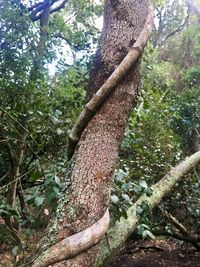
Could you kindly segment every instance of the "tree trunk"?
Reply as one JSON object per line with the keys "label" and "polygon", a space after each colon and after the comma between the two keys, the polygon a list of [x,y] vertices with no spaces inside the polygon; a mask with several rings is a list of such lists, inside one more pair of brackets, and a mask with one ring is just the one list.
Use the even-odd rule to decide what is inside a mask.
{"label": "tree trunk", "polygon": [[[57,215],[49,230],[49,235],[48,239],[53,239],[53,244],[63,244],[69,242],[65,237],[73,236],[77,233],[81,232],[95,224],[100,218],[104,218],[109,202],[112,177],[118,156],[118,152],[130,112],[136,103],[140,78],[140,60],[136,60],[138,61],[130,68],[128,72],[95,115],[90,121],[82,134],[74,157],[71,178],[70,194],[67,201],[66,191],[59,203]],[[136,41],[145,24],[150,4],[148,0],[107,0],[105,4],[104,25],[99,49],[94,60],[94,65],[91,71],[91,76],[87,96],[87,100],[91,99],[92,95],[98,90],[123,59]],[[78,255],[70,259],[65,260],[66,256],[50,258],[59,247],[55,245],[46,250],[45,249],[51,245],[48,241],[43,247],[45,251],[34,264],[34,267],[50,266],[90,267],[94,266],[96,261],[98,250],[98,245],[94,246]]]}
{"label": "tree trunk", "polygon": [[[148,203],[150,210],[159,204],[165,195],[166,196],[173,189],[175,184],[181,180],[184,176],[186,174],[190,171],[200,163],[200,151],[199,151],[187,158],[182,162],[175,167],[165,176],[157,183],[151,187],[153,191],[152,196],[143,195],[128,209],[127,214],[127,218],[122,217],[107,233],[107,239],[102,240],[100,247],[100,251],[97,262],[96,266],[103,266],[105,262],[126,240],[131,233],[136,229],[139,219],[136,210],[137,206],[141,206],[143,202]],[[109,248],[108,246],[107,242],[109,244]]]}

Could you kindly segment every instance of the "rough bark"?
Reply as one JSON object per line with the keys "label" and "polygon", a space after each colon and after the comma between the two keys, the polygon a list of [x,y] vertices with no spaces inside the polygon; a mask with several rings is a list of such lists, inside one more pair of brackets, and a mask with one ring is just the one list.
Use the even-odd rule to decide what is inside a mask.
{"label": "rough bark", "polygon": [[[124,77],[115,88],[114,92],[107,99],[94,117],[90,120],[81,136],[75,156],[75,160],[71,177],[71,193],[66,204],[60,201],[58,210],[62,210],[63,215],[55,219],[57,231],[54,235],[54,243],[57,243],[65,238],[88,228],[102,217],[107,208],[110,196],[111,181],[118,155],[119,144],[120,145],[130,112],[136,103],[140,78],[140,74],[139,67],[140,63],[138,59],[130,68]],[[121,0],[116,1],[112,0],[106,0],[105,7],[104,26],[99,49],[94,62],[94,67],[91,72],[91,77],[89,89],[87,94],[89,99],[92,94],[99,89],[123,59],[136,41],[145,24],[149,8],[149,0],[131,0],[127,1]],[[71,259],[61,261],[50,266],[90,267],[94,266],[98,251],[98,246],[94,246]],[[44,257],[48,257],[49,250],[46,250],[39,260]]]}
{"label": "rough bark", "polygon": [[[123,217],[108,231],[107,236],[108,240],[104,239],[101,243],[100,247],[100,251],[97,262],[96,266],[102,266],[109,257],[123,244],[131,233],[136,229],[139,219],[136,212],[137,206],[141,206],[143,202],[147,202],[151,210],[152,209],[161,202],[164,196],[168,194],[173,188],[175,184],[183,178],[185,174],[186,174],[196,166],[200,163],[200,151],[187,158],[182,162],[172,169],[166,176],[162,178],[159,182],[152,186],[153,193],[150,197],[145,194],[143,195],[134,203],[134,205],[129,208],[127,212],[127,219]],[[109,246],[108,248],[107,242],[109,242]]]}
{"label": "rough bark", "polygon": [[[89,102],[85,106],[83,110],[80,114],[70,133],[68,149],[68,157],[71,158],[82,133],[87,124],[96,113],[99,107],[101,107],[105,100],[107,99],[114,89],[126,75],[129,70],[137,61],[147,42],[149,38],[152,27],[153,15],[152,7],[149,4],[147,16],[145,24],[136,41],[132,46],[124,58],[123,57],[123,52],[118,59],[122,58],[124,59],[117,66],[118,62],[112,62],[111,60],[110,66],[105,64],[100,57],[100,50],[97,51],[96,59],[95,57],[94,62],[95,67],[91,69],[91,76],[89,84],[89,88],[92,90],[88,90],[86,98]],[[98,86],[100,83],[104,81],[109,74],[111,74],[107,80],[103,84],[99,89]]]}

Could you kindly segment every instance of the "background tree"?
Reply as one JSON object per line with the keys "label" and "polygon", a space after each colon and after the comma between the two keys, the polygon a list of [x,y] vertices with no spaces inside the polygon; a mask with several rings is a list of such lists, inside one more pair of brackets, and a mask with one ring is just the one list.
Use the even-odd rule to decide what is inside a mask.
{"label": "background tree", "polygon": [[[1,60],[0,64],[1,74],[1,153],[0,158],[4,163],[1,172],[2,198],[1,213],[6,219],[7,226],[18,229],[18,223],[13,225],[11,214],[15,216],[15,221],[21,219],[19,213],[18,198],[20,202],[22,213],[26,212],[26,220],[30,220],[25,199],[24,189],[41,184],[45,186],[39,190],[33,190],[29,196],[28,202],[40,207],[44,200],[43,192],[48,196],[47,203],[58,197],[60,186],[60,181],[66,169],[64,165],[64,153],[62,149],[66,143],[65,134],[72,124],[82,105],[83,97],[83,88],[87,73],[87,65],[83,67],[81,61],[85,56],[80,57],[80,60],[73,59],[74,65],[69,67],[64,73],[59,73],[59,79],[52,80],[50,86],[47,64],[56,57],[56,50],[61,44],[61,40],[67,40],[62,33],[69,34],[71,42],[67,45],[71,53],[80,49],[87,50],[92,46],[90,39],[96,32],[91,20],[87,21],[86,17],[100,13],[100,6],[93,12],[94,6],[82,3],[82,6],[88,10],[88,14],[83,17],[77,10],[77,6],[72,2],[65,18],[70,20],[68,26],[64,22],[64,17],[56,13],[65,7],[66,1],[45,1],[26,6],[20,1],[3,1],[0,6],[1,18]],[[76,109],[72,110],[72,103],[70,99],[76,99]],[[63,154],[58,163],[57,156],[61,149]],[[79,22],[79,28],[74,23],[74,16]],[[88,32],[87,36],[81,33],[81,28]],[[17,17],[17,23],[14,22]]]}
{"label": "background tree", "polygon": [[[55,213],[58,199],[60,199],[55,220],[50,221],[48,238],[41,247],[40,256],[34,266],[46,266],[54,262],[55,266],[89,264],[96,261],[96,254],[100,246],[94,246],[106,232],[109,218],[106,210],[111,192],[110,206],[112,226],[124,223],[131,229],[122,236],[114,231],[114,235],[121,237],[117,242],[117,248],[134,229],[145,238],[154,238],[153,234],[162,233],[187,240],[196,245],[200,219],[198,206],[199,192],[198,188],[199,182],[198,167],[182,178],[182,174],[168,189],[159,191],[159,201],[155,201],[152,189],[164,181],[160,179],[185,156],[195,152],[199,146],[199,58],[199,37],[198,20],[192,9],[180,1],[155,1],[156,14],[155,27],[152,36],[152,42],[145,50],[142,63],[142,82],[138,96],[139,64],[138,58],[148,38],[148,28],[147,4],[144,0],[144,7],[140,13],[141,6],[136,0],[131,6],[113,1],[106,1],[104,27],[97,54],[91,58],[99,32],[95,27],[95,19],[102,13],[102,5],[87,1],[70,1],[15,2],[11,1],[2,1],[0,7],[2,32],[0,58],[1,88],[0,159],[2,163],[0,168],[1,198],[0,213],[10,230],[3,223],[0,240],[10,240],[10,234],[14,243],[13,254],[21,257],[20,250],[27,237],[46,227],[50,215]],[[158,205],[164,195],[166,196],[156,209],[148,208],[148,202]],[[138,19],[140,14],[141,20],[136,29],[132,18]],[[134,112],[130,113],[131,105],[135,105],[138,97],[138,104]],[[131,228],[129,223],[129,214],[138,216],[133,218]],[[80,245],[80,235],[88,238]],[[75,149],[75,153],[70,164],[66,157],[73,155]],[[119,147],[125,128],[125,138]],[[100,248],[102,254],[105,248],[104,242]],[[49,72],[51,65],[57,73]],[[85,87],[87,103],[84,108]],[[122,33],[118,39],[118,28]],[[116,246],[109,240],[111,248]],[[133,7],[138,11],[135,17]],[[128,113],[130,117],[126,128]],[[181,232],[185,225],[187,231]],[[14,23],[14,17],[20,18]],[[110,179],[114,171],[114,180]],[[147,202],[141,204],[144,198]],[[130,14],[124,18],[123,14]],[[78,120],[74,123],[79,113]]]}

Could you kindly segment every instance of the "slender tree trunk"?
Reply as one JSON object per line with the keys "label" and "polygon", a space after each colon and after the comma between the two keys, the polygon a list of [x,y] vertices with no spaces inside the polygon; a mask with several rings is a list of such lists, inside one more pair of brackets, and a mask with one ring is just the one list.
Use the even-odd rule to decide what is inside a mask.
{"label": "slender tree trunk", "polygon": [[[9,179],[9,183],[7,195],[7,202],[12,209],[16,210],[17,191],[18,183],[18,179],[20,175],[20,169],[23,162],[24,155],[28,133],[27,134],[29,123],[28,113],[26,109],[22,113],[26,114],[26,118],[21,119],[21,120],[17,125],[19,134],[18,141],[16,149],[13,149],[10,144],[7,144],[9,151],[9,155],[11,163],[8,177]],[[29,102],[31,103],[33,99],[32,93],[32,89],[37,81],[38,74],[42,65],[42,61],[44,54],[47,37],[47,30],[49,21],[50,11],[50,5],[49,0],[46,2],[48,2],[41,14],[40,25],[40,38],[38,44],[36,48],[36,54],[34,59],[33,66],[30,72],[29,82],[28,87],[30,93],[29,96]],[[12,216],[6,218],[6,223],[8,227],[12,228],[17,229],[19,224],[16,219]],[[0,126],[0,139],[1,137],[2,130]]]}
{"label": "slender tree trunk", "polygon": [[[49,231],[49,240],[53,238],[53,244],[65,239],[67,236],[71,236],[88,228],[100,219],[106,212],[110,196],[111,183],[120,145],[130,112],[136,103],[140,78],[140,59],[131,68],[102,106],[94,117],[90,121],[82,134],[75,154],[71,176],[70,196],[67,202],[65,194],[59,203],[57,216]],[[136,41],[145,24],[150,5],[148,0],[107,0],[105,4],[104,25],[99,49],[94,60],[87,96],[87,100],[91,99],[92,95],[98,90],[123,59]],[[55,252],[54,248],[59,249],[56,245],[45,251],[34,264],[34,267],[50,266],[90,267],[94,266],[96,261],[98,250],[98,245],[94,246],[71,259],[64,260],[58,257],[48,260]],[[47,248],[51,244],[46,244]]]}

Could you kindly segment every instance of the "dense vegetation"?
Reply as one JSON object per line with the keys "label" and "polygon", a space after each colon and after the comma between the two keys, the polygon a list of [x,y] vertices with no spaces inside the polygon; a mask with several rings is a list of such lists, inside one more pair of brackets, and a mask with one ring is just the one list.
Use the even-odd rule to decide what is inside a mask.
{"label": "dense vegetation", "polygon": [[[29,4],[20,0],[5,0],[0,2],[0,148],[0,216],[1,222],[0,243],[7,242],[12,246],[15,257],[23,245],[24,249],[31,235],[47,225],[49,219],[56,207],[56,203],[62,189],[63,178],[68,171],[67,146],[69,132],[84,104],[89,71],[99,35],[99,30],[96,25],[97,21],[102,15],[102,1],[68,1],[66,6],[51,14],[45,28],[41,26],[41,19],[35,21]],[[114,176],[110,203],[113,221],[126,214],[126,210],[134,203],[143,192],[151,196],[151,186],[159,180],[174,166],[185,157],[199,150],[200,146],[200,44],[200,27],[198,15],[181,0],[154,1],[155,15],[155,25],[151,39],[145,51],[142,64],[142,78],[138,105],[131,115],[120,152],[120,156]],[[161,230],[173,234],[175,230],[171,221],[165,219],[166,211],[173,214],[188,230],[199,234],[200,220],[199,200],[200,196],[200,168],[198,167],[185,177],[159,206],[148,216],[148,206],[138,207],[138,212],[141,216],[141,223],[138,227],[138,232],[144,236],[154,237],[153,233]],[[13,227],[16,231],[13,235]]]}

